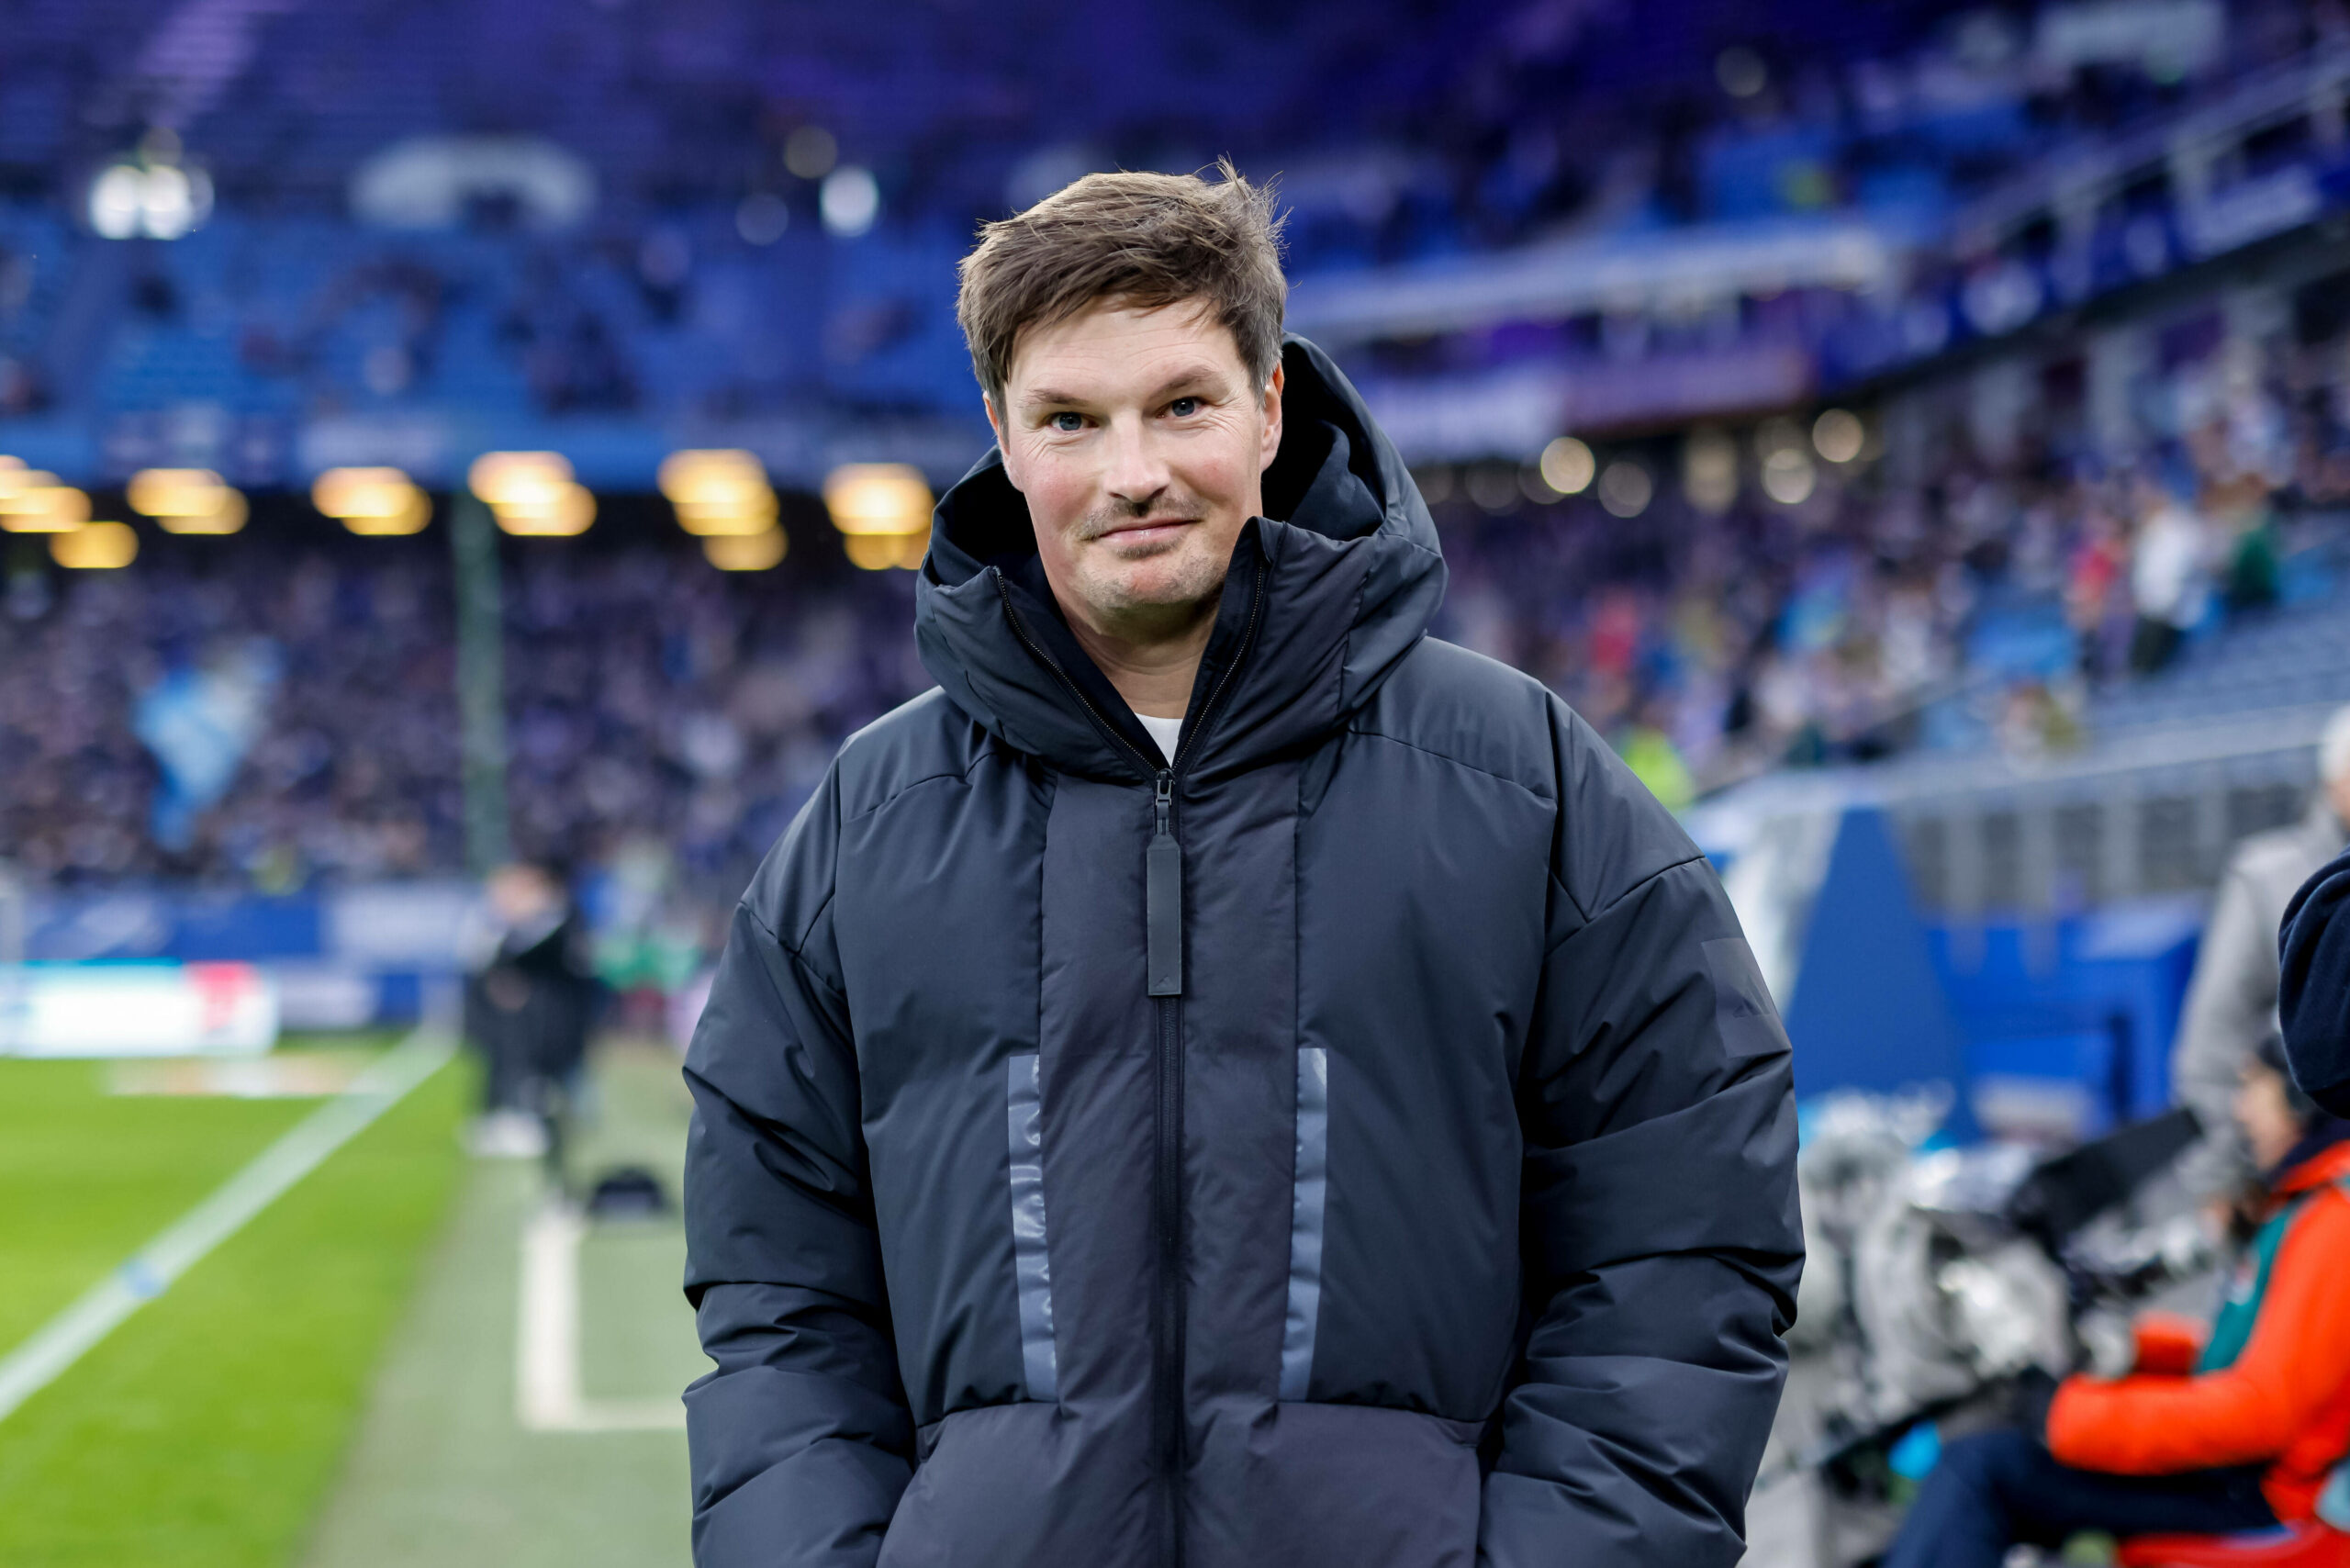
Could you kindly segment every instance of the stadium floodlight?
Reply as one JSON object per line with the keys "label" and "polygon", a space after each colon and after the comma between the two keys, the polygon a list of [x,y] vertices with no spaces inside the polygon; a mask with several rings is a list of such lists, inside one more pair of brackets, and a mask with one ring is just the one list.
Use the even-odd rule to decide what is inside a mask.
{"label": "stadium floodlight", "polygon": [[586,532],[592,524],[597,511],[593,495],[577,483],[565,481],[542,495],[512,500],[491,508],[499,528],[509,534],[525,537],[571,537]]}
{"label": "stadium floodlight", "polygon": [[878,218],[880,203],[878,184],[870,172],[856,165],[844,165],[825,176],[820,188],[819,205],[826,230],[837,238],[856,238],[870,230]]}
{"label": "stadium floodlight", "polygon": [[338,520],[352,533],[366,536],[404,536],[420,532],[431,521],[431,501],[398,467],[335,467],[320,473],[312,488],[312,502],[322,514]]}
{"label": "stadium floodlight", "polygon": [[901,463],[853,463],[838,465],[827,476],[822,487],[823,499],[836,529],[845,535],[903,535],[927,532],[934,501],[923,475],[911,465]]}
{"label": "stadium floodlight", "polygon": [[717,569],[733,572],[764,571],[772,568],[783,559],[788,550],[788,537],[780,527],[771,526],[762,532],[741,534],[722,534],[704,537],[702,543],[706,559]]}
{"label": "stadium floodlight", "polygon": [[65,534],[81,529],[89,520],[89,502],[85,492],[61,484],[54,474],[18,467],[0,471],[0,529],[12,532]]}
{"label": "stadium floodlight", "polygon": [[1729,509],[1736,498],[1739,487],[1739,458],[1737,445],[1727,434],[1709,427],[1694,430],[1683,443],[1682,476],[1684,492],[1690,504],[1704,513],[1718,514]]}
{"label": "stadium floodlight", "polygon": [[248,520],[249,510],[245,498],[213,471],[199,469],[146,469],[133,475],[127,490],[131,509],[155,519],[164,531],[180,534],[224,535],[238,532]]}
{"label": "stadium floodlight", "polygon": [[1716,61],[1716,79],[1726,93],[1736,98],[1749,98],[1760,93],[1769,83],[1768,64],[1755,50],[1742,45],[1734,45],[1721,50]]}
{"label": "stadium floodlight", "polygon": [[844,550],[853,565],[866,570],[920,569],[931,542],[927,527],[916,534],[851,534],[843,536]]}
{"label": "stadium floodlight", "polygon": [[569,537],[585,532],[593,522],[597,508],[592,494],[574,480],[571,464],[559,454],[551,452],[497,452],[481,454],[469,468],[468,482],[473,493],[487,505],[501,530],[517,536]]}
{"label": "stadium floodlight", "polygon": [[53,534],[49,544],[51,556],[59,566],[73,569],[116,569],[129,566],[139,554],[138,534],[128,525],[116,521],[91,521],[71,532]]}
{"label": "stadium floodlight", "polygon": [[101,172],[90,185],[84,210],[91,229],[104,239],[125,240],[141,236],[164,241],[178,240],[203,224],[210,213],[214,196],[208,175],[201,168],[187,168],[168,161],[150,161],[143,156],[138,160],[115,162]]}
{"label": "stadium floodlight", "polygon": [[661,465],[656,480],[661,492],[675,507],[679,524],[688,532],[703,538],[759,536],[776,528],[779,504],[760,460],[748,451],[733,450],[683,450],[671,454]]}
{"label": "stadium floodlight", "polygon": [[1859,457],[1865,443],[1865,431],[1862,420],[1849,410],[1832,408],[1822,412],[1814,423],[1812,436],[1814,447],[1824,460],[1840,465],[1849,463]]}
{"label": "stadium floodlight", "polygon": [[921,471],[903,463],[851,463],[835,467],[823,483],[823,499],[836,529],[844,537],[844,548],[852,563],[864,569],[918,568],[927,552],[934,499]]}
{"label": "stadium floodlight", "polygon": [[833,170],[837,161],[838,148],[836,140],[831,131],[822,126],[811,124],[800,127],[791,133],[785,142],[784,160],[787,169],[797,177],[812,180],[822,178]]}
{"label": "stadium floodlight", "polygon": [[1762,467],[1762,487],[1772,499],[1784,505],[1796,505],[1808,498],[1816,487],[1816,469],[1808,455],[1796,446],[1776,448],[1764,458]]}
{"label": "stadium floodlight", "polygon": [[1653,495],[1653,481],[1645,467],[1628,459],[1610,463],[1599,476],[1597,488],[1603,507],[1611,514],[1620,519],[1631,519],[1645,510]]}
{"label": "stadium floodlight", "polygon": [[781,196],[768,191],[754,191],[744,197],[736,208],[735,224],[737,234],[746,244],[761,247],[770,245],[780,240],[789,228],[791,207]]}
{"label": "stadium floodlight", "polygon": [[1588,444],[1574,437],[1563,434],[1550,442],[1540,454],[1539,468],[1542,480],[1561,497],[1581,493],[1593,482],[1597,471],[1595,455]]}

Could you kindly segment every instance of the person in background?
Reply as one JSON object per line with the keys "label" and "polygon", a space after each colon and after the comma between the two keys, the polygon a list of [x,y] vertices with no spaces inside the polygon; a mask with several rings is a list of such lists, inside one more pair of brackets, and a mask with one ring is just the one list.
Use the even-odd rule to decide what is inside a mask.
{"label": "person in background", "polygon": [[2241,1076],[2233,1114],[2265,1177],[2262,1200],[2244,1230],[2223,1302],[2207,1334],[2180,1320],[2151,1316],[2140,1324],[2138,1370],[2116,1381],[2076,1375],[2056,1388],[2043,1417],[1953,1441],[1926,1483],[1880,1568],[1998,1568],[2014,1544],[2057,1548],[2074,1534],[2219,1534],[2266,1529],[2311,1518],[2332,1471],[2350,1447],[2350,1126],[2300,1095],[2288,1074],[2281,1045],[2273,1035],[2263,1042]]}
{"label": "person in background", "polygon": [[486,886],[487,924],[476,936],[476,964],[465,993],[466,1036],[486,1058],[483,1114],[471,1135],[476,1154],[533,1159],[547,1152],[556,1103],[581,1065],[599,991],[583,924],[562,876],[545,865],[518,861],[492,873]]}
{"label": "person in background", "polygon": [[2350,1115],[2350,850],[2346,850],[2315,873],[2294,895],[2281,922],[2279,1012],[2285,1047],[2297,1084],[2334,1115]]}
{"label": "person in background", "polygon": [[2209,602],[2209,547],[2204,526],[2185,503],[2154,478],[2142,475],[2133,482],[2133,498],[2138,520],[2131,567],[2131,588],[2138,614],[2129,655],[2132,673],[2150,674],[2168,665],[2189,631],[2201,620]]}
{"label": "person in background", "polygon": [[2230,1106],[2244,1069],[2258,1043],[2276,1031],[2279,990],[2277,930],[2296,889],[2350,840],[2350,707],[2335,712],[2323,730],[2318,750],[2319,787],[2299,823],[2246,837],[2235,849],[2219,885],[2186,1000],[2172,1064],[2174,1092],[2201,1121],[2206,1135],[2180,1163],[2181,1179],[2218,1224],[2255,1171],[2243,1139],[2230,1117]]}

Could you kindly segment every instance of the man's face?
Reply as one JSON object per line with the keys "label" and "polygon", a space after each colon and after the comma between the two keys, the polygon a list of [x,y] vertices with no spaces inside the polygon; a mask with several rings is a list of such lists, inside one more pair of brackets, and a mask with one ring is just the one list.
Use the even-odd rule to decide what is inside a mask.
{"label": "man's face", "polygon": [[1105,300],[1066,320],[1021,336],[1000,405],[988,406],[1011,483],[1024,496],[1046,576],[1065,612],[1101,632],[1146,637],[1178,631],[1220,588],[1240,530],[1262,510],[1261,476],[1281,443],[1281,371],[1259,392],[1230,333],[1197,301],[1139,310]]}

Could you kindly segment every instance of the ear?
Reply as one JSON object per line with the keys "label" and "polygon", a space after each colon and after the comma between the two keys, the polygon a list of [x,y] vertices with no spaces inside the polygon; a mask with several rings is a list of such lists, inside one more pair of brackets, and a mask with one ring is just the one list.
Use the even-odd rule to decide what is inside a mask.
{"label": "ear", "polygon": [[1264,430],[1260,451],[1260,472],[1268,469],[1278,455],[1281,441],[1283,409],[1282,402],[1285,381],[1285,368],[1277,363],[1263,390]]}
{"label": "ear", "polygon": [[1004,421],[995,399],[990,393],[982,392],[983,408],[993,433],[1006,476],[1017,492],[1023,488],[1014,455],[1004,437]]}

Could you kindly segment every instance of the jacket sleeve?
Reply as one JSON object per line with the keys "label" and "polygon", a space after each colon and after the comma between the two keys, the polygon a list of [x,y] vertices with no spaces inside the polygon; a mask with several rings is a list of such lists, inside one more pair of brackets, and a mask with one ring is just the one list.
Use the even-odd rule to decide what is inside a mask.
{"label": "jacket sleeve", "polygon": [[830,918],[834,795],[828,781],[770,857],[738,910],[685,1067],[694,1103],[684,1189],[688,1247],[687,1285],[704,1350],[717,1366],[686,1393],[693,1489],[693,1549],[698,1568],[869,1568],[911,1470],[913,1433],[897,1371],[860,1125],[858,1079]]}
{"label": "jacket sleeve", "polygon": [[1803,1250],[1795,1182],[1796,1132],[1787,1039],[1717,876],[1668,814],[1577,718],[1561,713],[1557,739],[1561,793],[1548,949],[1518,1079],[1524,1148],[1520,1234],[1528,1336],[1503,1406],[1501,1444],[1485,1488],[1479,1562],[1485,1568],[1734,1564],[1741,1555],[1744,1508],[1778,1403]]}
{"label": "jacket sleeve", "polygon": [[2230,1109],[2244,1066],[2269,1029],[2277,999],[2277,964],[2273,936],[2257,913],[2258,900],[2245,868],[2239,861],[2223,877],[2201,940],[2173,1053],[2172,1074],[2177,1098],[2194,1110],[2204,1132],[2181,1162],[2180,1178],[2198,1199],[2229,1194],[2242,1188],[2255,1172]]}
{"label": "jacket sleeve", "polygon": [[2297,892],[2288,909],[2280,932],[2281,970],[2279,1007],[2286,1047],[2296,1080],[2313,1099],[2336,1115],[2350,1115],[2350,851],[2328,863]]}
{"label": "jacket sleeve", "polygon": [[2047,1433],[2051,1452],[2074,1468],[2143,1476],[2257,1462],[2279,1456],[2350,1381],[2350,1201],[2324,1193],[2296,1219],[2275,1260],[2267,1292],[2250,1338],[2237,1361],[2224,1371],[2184,1379],[2137,1375],[2106,1383],[2077,1376],[2065,1381],[2051,1407]]}
{"label": "jacket sleeve", "polygon": [[2142,1376],[2177,1378],[2190,1376],[2207,1338],[2205,1326],[2183,1316],[2164,1312],[2151,1312],[2142,1315],[2133,1325],[2135,1350],[2133,1372]]}

